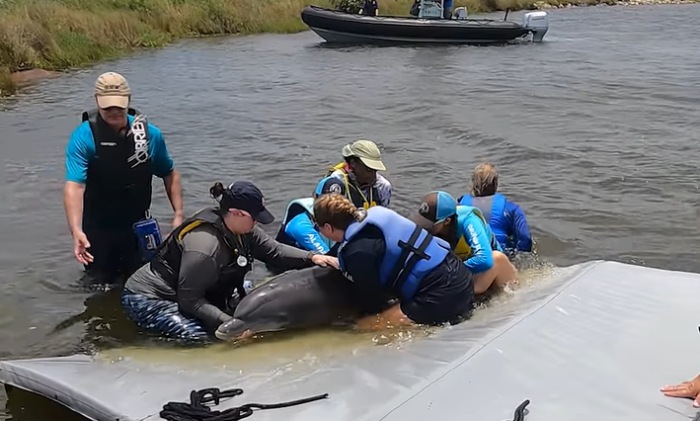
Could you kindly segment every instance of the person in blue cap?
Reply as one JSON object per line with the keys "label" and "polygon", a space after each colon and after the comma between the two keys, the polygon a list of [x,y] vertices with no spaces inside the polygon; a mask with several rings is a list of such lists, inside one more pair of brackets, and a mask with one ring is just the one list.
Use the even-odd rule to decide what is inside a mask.
{"label": "person in blue cap", "polygon": [[345,195],[345,189],[343,181],[335,177],[328,176],[323,179],[317,184],[313,197],[303,198],[294,200],[289,203],[286,209],[284,217],[276,238],[278,242],[300,248],[305,250],[314,251],[323,254],[327,254],[336,243],[325,237],[318,231],[313,218],[313,206],[315,199],[324,194],[333,193]]}
{"label": "person in blue cap", "polygon": [[434,191],[424,196],[419,209],[411,218],[415,223],[448,242],[457,256],[464,261],[464,265],[474,274],[474,286],[475,294],[481,294],[485,292],[493,285],[503,287],[506,283],[517,280],[517,271],[504,253],[491,229],[478,208],[464,205],[458,205],[456,199],[448,193],[443,191]]}
{"label": "person in blue cap", "polygon": [[289,269],[302,268],[314,265],[339,267],[336,258],[280,244],[268,236],[256,223],[268,224],[274,221],[273,215],[266,209],[263,194],[252,182],[238,181],[227,187],[218,182],[209,190],[213,197],[219,200],[219,206],[202,209],[178,226],[164,241],[153,260],[139,269],[127,280],[122,295],[122,305],[128,317],[144,329],[154,330],[168,337],[195,341],[213,338],[213,333],[221,324],[231,320],[237,300],[245,296],[244,279],[255,259]]}

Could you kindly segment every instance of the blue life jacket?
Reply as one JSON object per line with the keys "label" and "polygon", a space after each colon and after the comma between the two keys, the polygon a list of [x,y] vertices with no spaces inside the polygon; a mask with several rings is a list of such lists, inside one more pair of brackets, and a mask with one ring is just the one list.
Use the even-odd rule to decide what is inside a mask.
{"label": "blue life jacket", "polygon": [[[352,240],[360,231],[368,225],[373,225],[381,231],[384,237],[386,250],[379,268],[379,278],[382,287],[397,292],[402,300],[411,299],[415,294],[423,278],[444,261],[450,250],[450,245],[446,241],[433,236],[413,222],[390,209],[380,206],[376,206],[366,210],[366,217],[360,222],[354,222],[346,229],[343,246]],[[339,262],[343,272],[347,273],[342,257],[342,246],[338,254]]]}
{"label": "blue life jacket", "polygon": [[473,206],[477,208],[481,211],[502,248],[509,248],[511,242],[508,236],[508,232],[513,230],[505,214],[505,210],[507,201],[506,197],[499,192],[494,195],[481,197],[476,197],[466,194],[459,199],[459,204],[464,205]]}
{"label": "blue life jacket", "polygon": [[[297,241],[289,236],[285,231],[287,225],[293,218],[302,213],[305,213],[309,215],[313,222],[313,212],[314,198],[308,197],[310,198],[304,198],[292,200],[288,205],[285,211],[284,217],[275,240],[278,242],[296,247],[300,246]],[[329,249],[333,247],[335,243],[318,232],[319,236],[328,247]]]}

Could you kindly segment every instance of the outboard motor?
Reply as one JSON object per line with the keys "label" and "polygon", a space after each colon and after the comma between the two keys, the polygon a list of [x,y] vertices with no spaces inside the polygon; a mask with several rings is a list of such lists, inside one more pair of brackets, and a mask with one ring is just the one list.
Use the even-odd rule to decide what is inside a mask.
{"label": "outboard motor", "polygon": [[522,21],[524,27],[532,32],[532,41],[538,43],[542,42],[543,38],[548,30],[549,24],[547,11],[535,11],[524,14]]}
{"label": "outboard motor", "polygon": [[468,12],[466,7],[456,7],[454,11],[453,18],[459,20],[466,20],[468,15]]}

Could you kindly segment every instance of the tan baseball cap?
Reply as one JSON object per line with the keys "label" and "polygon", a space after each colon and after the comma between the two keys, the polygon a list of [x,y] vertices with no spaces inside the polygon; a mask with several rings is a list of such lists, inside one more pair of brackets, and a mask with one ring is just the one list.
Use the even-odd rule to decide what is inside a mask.
{"label": "tan baseball cap", "polygon": [[103,109],[111,107],[127,108],[130,101],[131,91],[127,81],[122,75],[114,72],[108,72],[100,75],[95,84],[95,95],[99,108]]}
{"label": "tan baseball cap", "polygon": [[349,157],[354,156],[360,159],[368,168],[379,171],[385,171],[386,167],[381,160],[381,154],[379,149],[373,141],[367,140],[358,140],[350,144],[345,145],[342,150],[343,157]]}

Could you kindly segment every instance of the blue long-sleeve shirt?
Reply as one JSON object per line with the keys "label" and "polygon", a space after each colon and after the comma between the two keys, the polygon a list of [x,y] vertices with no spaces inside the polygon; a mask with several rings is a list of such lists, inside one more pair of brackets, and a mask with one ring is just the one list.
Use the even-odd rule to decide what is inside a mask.
{"label": "blue long-sleeve shirt", "polygon": [[[463,205],[480,206],[491,206],[491,209],[485,210],[485,212],[492,211],[502,212],[498,215],[491,215],[489,222],[490,227],[498,239],[500,246],[504,249],[528,252],[532,251],[532,239],[524,212],[516,203],[509,201],[503,194],[497,193],[503,201],[503,208],[499,210],[493,208],[493,202],[487,201],[489,205],[474,203],[477,199],[470,195],[464,195],[459,198],[458,202]],[[492,196],[486,196],[478,199],[486,199],[497,200]]]}
{"label": "blue long-sleeve shirt", "polygon": [[515,250],[529,252],[532,250],[532,239],[525,215],[521,208],[515,202],[506,201],[504,215],[507,222],[505,229],[506,234],[509,238],[508,244],[501,244],[502,247],[507,248],[515,247]]}
{"label": "blue long-sleeve shirt", "polygon": [[[95,142],[89,122],[85,121],[75,129],[71,135],[65,150],[65,159],[66,181],[70,181],[82,184],[86,183],[89,163],[96,154],[96,149]],[[148,149],[152,162],[153,172],[155,176],[162,178],[168,175],[174,169],[174,163],[170,156],[161,132],[156,126],[148,123],[148,132],[149,136]],[[133,122],[134,117],[128,114],[129,125]]]}
{"label": "blue long-sleeve shirt", "polygon": [[[473,273],[480,273],[488,270],[493,266],[494,262],[493,258],[492,235],[490,227],[477,215],[473,212],[458,212],[457,223],[457,233],[458,243],[455,251],[464,261],[465,266]],[[465,246],[460,244],[463,240],[471,251],[464,257],[462,248]],[[496,250],[502,251],[500,245],[496,242]]]}
{"label": "blue long-sleeve shirt", "polygon": [[285,233],[297,243],[299,247],[305,250],[317,252],[322,254],[326,254],[330,248],[328,243],[314,227],[314,224],[309,217],[307,213],[300,213],[290,220],[285,227]]}

